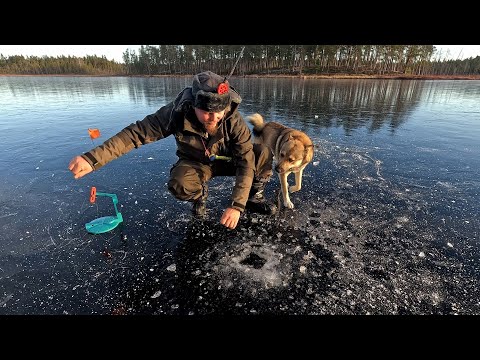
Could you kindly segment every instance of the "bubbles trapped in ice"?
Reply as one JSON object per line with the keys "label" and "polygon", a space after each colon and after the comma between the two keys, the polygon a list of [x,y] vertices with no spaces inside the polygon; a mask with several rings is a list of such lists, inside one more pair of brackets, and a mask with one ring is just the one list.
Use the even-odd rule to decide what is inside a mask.
{"label": "bubbles trapped in ice", "polygon": [[159,290],[155,292],[151,297],[152,299],[157,298],[161,295],[162,291],[161,293],[161,290]]}
{"label": "bubbles trapped in ice", "polygon": [[172,264],[168,266],[167,269],[168,271],[172,271],[172,272],[176,271],[176,264]]}
{"label": "bubbles trapped in ice", "polygon": [[182,213],[170,220],[166,220],[166,224],[168,229],[173,232],[176,233],[184,233],[185,229],[189,225],[191,221],[191,216],[188,215],[188,214]]}

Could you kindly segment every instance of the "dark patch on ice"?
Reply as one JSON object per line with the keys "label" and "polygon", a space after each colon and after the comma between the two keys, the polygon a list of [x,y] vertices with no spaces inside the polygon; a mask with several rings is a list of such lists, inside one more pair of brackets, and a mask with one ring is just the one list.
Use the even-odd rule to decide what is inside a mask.
{"label": "dark patch on ice", "polygon": [[248,254],[244,259],[240,261],[240,264],[252,267],[256,269],[259,269],[263,267],[267,260],[263,258],[258,255],[252,251],[253,252],[248,253]]}

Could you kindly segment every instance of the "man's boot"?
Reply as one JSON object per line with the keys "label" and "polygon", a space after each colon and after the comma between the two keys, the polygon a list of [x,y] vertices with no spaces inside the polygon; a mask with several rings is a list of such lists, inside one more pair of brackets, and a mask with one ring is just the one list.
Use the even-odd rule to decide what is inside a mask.
{"label": "man's boot", "polygon": [[254,180],[252,187],[250,191],[249,198],[246,204],[246,209],[256,213],[264,214],[269,215],[275,214],[277,207],[273,203],[269,201],[265,198],[263,192],[267,180],[261,181]]}
{"label": "man's boot", "polygon": [[203,184],[202,187],[203,187],[202,194],[199,198],[194,201],[193,204],[192,211],[193,215],[199,218],[204,218],[206,214],[206,203],[208,195],[208,188],[207,184]]}

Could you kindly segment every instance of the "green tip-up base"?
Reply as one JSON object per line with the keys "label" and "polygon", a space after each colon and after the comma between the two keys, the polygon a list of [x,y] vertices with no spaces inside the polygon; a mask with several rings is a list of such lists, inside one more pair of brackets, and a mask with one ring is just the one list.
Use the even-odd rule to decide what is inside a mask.
{"label": "green tip-up base", "polygon": [[104,216],[106,217],[101,217],[93,220],[85,224],[86,229],[89,233],[96,234],[104,233],[112,230],[119,225],[122,221],[122,219],[120,219],[114,216]]}
{"label": "green tip-up base", "polygon": [[91,221],[85,225],[87,232],[94,234],[98,234],[107,232],[112,230],[120,224],[123,220],[122,214],[118,211],[117,207],[118,199],[116,194],[112,194],[100,192],[96,192],[95,196],[104,196],[109,197],[112,199],[116,214],[116,216],[107,216],[98,218]]}

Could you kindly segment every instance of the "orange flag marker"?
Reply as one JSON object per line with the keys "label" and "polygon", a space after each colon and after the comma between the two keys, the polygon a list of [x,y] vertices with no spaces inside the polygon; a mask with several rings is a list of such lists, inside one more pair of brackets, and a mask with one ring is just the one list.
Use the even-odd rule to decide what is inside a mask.
{"label": "orange flag marker", "polygon": [[95,128],[93,129],[88,128],[88,130],[90,137],[92,140],[97,138],[100,137],[101,133],[100,135],[100,130]]}
{"label": "orange flag marker", "polygon": [[90,198],[90,203],[94,204],[96,199],[96,187],[91,187]]}

